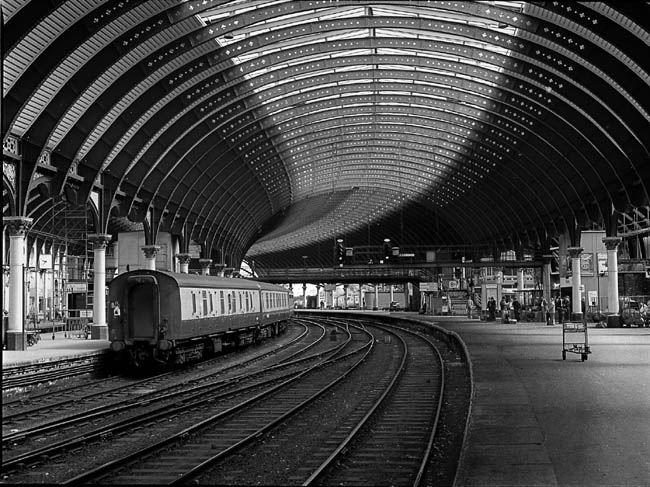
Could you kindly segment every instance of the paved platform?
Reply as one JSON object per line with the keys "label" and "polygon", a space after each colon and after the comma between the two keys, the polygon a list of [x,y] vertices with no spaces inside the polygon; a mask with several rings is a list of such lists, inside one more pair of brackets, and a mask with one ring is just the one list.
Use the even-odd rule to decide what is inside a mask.
{"label": "paved platform", "polygon": [[592,352],[584,363],[579,355],[571,353],[562,361],[562,329],[560,325],[548,326],[542,323],[505,324],[453,318],[419,316],[458,333],[466,343],[473,366],[475,389],[468,436],[456,486],[650,486],[650,328],[588,328],[588,337]]}
{"label": "paved platform", "polygon": [[[433,322],[458,333],[466,343],[473,366],[475,389],[467,440],[456,483],[457,487],[492,486],[607,486],[650,487],[650,328],[588,328],[588,335],[592,353],[584,363],[578,354],[570,354],[562,361],[562,330],[559,325],[547,326],[542,323],[505,324],[453,317],[432,317],[408,313],[393,314]],[[63,338],[58,331],[55,340],[45,334],[39,343],[23,352],[3,352],[3,368],[23,363],[30,363],[86,354],[102,353],[108,349],[108,341]]]}
{"label": "paved platform", "polygon": [[54,339],[52,339],[52,333],[51,329],[42,333],[39,342],[32,346],[26,346],[25,351],[14,351],[2,350],[2,364],[3,370],[12,367],[90,355],[94,355],[107,353],[109,349],[109,340],[93,340],[82,338],[70,338],[71,334],[60,331],[54,333]]}

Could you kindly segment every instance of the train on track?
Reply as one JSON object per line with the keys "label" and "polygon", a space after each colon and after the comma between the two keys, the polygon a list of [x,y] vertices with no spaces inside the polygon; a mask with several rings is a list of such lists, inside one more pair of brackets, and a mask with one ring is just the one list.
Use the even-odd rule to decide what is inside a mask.
{"label": "train on track", "polygon": [[276,336],[284,330],[293,312],[293,303],[291,290],[279,286],[251,280],[148,270],[134,270],[117,275],[110,283],[108,299],[108,320],[110,347],[122,359],[125,355],[132,364],[139,365],[160,363],[169,364],[180,364],[256,342],[268,337]]}

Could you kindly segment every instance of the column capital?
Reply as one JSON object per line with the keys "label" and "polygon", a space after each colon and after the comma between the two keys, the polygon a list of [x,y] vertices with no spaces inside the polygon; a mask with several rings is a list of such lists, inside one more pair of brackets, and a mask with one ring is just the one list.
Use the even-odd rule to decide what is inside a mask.
{"label": "column capital", "polygon": [[571,258],[579,258],[581,254],[584,250],[584,248],[580,247],[568,247],[567,250]]}
{"label": "column capital", "polygon": [[110,242],[112,238],[112,234],[87,234],[87,238],[93,245],[95,249],[105,249]]}
{"label": "column capital", "polygon": [[211,267],[214,272],[214,275],[217,276],[223,277],[223,270],[225,269],[226,265],[225,263],[213,263],[212,262]]}
{"label": "column capital", "polygon": [[176,256],[177,260],[178,258],[180,264],[186,264],[190,262],[191,258],[190,254],[188,253],[180,253],[176,254]]}
{"label": "column capital", "polygon": [[617,250],[618,247],[622,241],[622,237],[604,237],[602,240],[607,250],[609,251],[613,250]]}
{"label": "column capital", "polygon": [[24,217],[18,216],[11,216],[9,217],[4,217],[3,221],[8,227],[10,236],[19,236],[24,237],[27,232],[31,226],[33,222],[33,218]]}
{"label": "column capital", "polygon": [[210,273],[210,264],[212,263],[212,259],[202,258],[198,260],[201,267],[203,276],[204,275],[209,275]]}
{"label": "column capital", "polygon": [[141,248],[144,253],[146,258],[150,259],[155,258],[157,254],[161,247],[157,245],[148,245],[141,247]]}

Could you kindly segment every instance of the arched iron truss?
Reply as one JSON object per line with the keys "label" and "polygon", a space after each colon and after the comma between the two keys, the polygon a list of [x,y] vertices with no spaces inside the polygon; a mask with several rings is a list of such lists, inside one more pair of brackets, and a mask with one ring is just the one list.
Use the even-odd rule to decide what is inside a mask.
{"label": "arched iron truss", "polygon": [[372,245],[386,238],[403,245],[475,245],[487,248],[542,247],[559,234],[597,226],[614,235],[621,231],[636,235],[647,232],[650,201],[650,9],[647,3],[391,1],[152,0],[5,0],[2,4],[4,214],[35,217],[35,234],[45,234],[53,222],[39,214],[57,209],[88,206],[95,232],[113,233],[126,228],[145,228],[149,244],[163,231],[203,244],[207,256],[237,268],[245,257],[263,267],[303,265],[306,254],[312,265],[330,266],[333,240],[345,235],[346,245]]}

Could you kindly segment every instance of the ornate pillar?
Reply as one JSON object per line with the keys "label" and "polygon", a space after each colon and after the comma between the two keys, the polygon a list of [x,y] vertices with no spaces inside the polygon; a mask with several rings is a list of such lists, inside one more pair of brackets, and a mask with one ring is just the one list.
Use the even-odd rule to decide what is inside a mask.
{"label": "ornate pillar", "polygon": [[551,254],[544,254],[543,258],[542,281],[543,293],[544,298],[548,301],[551,297],[552,290],[551,275],[551,261],[553,257]]}
{"label": "ornate pillar", "polygon": [[19,217],[7,217],[3,219],[9,230],[10,242],[10,259],[9,263],[10,271],[9,294],[9,302],[7,307],[9,312],[8,321],[8,326],[6,334],[6,349],[10,351],[25,350],[25,345],[23,331],[25,317],[24,314],[24,271],[26,254],[25,251],[25,245],[26,233],[33,222],[33,218]]}
{"label": "ornate pillar", "polygon": [[210,275],[210,264],[212,263],[212,259],[199,259],[199,263],[201,267],[202,271],[202,275]]}
{"label": "ornate pillar", "polygon": [[344,287],[344,296],[343,309],[347,309],[348,307],[348,284],[344,284],[343,289]]}
{"label": "ornate pillar", "polygon": [[145,269],[150,270],[156,270],[156,256],[159,250],[160,250],[160,246],[154,245],[148,245],[141,248],[144,253],[146,261]]}
{"label": "ornate pillar", "polygon": [[179,262],[179,269],[180,273],[185,273],[186,275],[189,271],[189,263],[191,258],[189,253],[177,253],[176,256]]}
{"label": "ornate pillar", "polygon": [[302,287],[303,293],[303,309],[307,309],[307,297],[306,292],[307,284],[305,283],[304,282]]}
{"label": "ornate pillar", "polygon": [[374,289],[375,302],[374,305],[373,309],[378,310],[379,308],[379,288],[378,284],[375,284]]}
{"label": "ornate pillar", "polygon": [[581,282],[581,254],[584,249],[580,247],[568,247],[567,250],[569,253],[571,259],[572,279],[571,317],[571,321],[582,321],[583,316],[582,309],[582,297],[580,292]]}
{"label": "ornate pillar", "polygon": [[606,237],[602,238],[607,250],[607,270],[608,274],[607,285],[607,295],[608,299],[607,308],[607,327],[620,327],[618,283],[618,272],[617,251],[622,239],[619,237]]}
{"label": "ornate pillar", "polygon": [[224,267],[223,272],[224,277],[230,278],[233,275],[234,269],[233,267]]}
{"label": "ornate pillar", "polygon": [[87,239],[93,243],[93,254],[94,258],[93,269],[94,276],[93,313],[93,323],[91,329],[91,338],[94,339],[108,340],[108,329],[106,317],[106,295],[105,291],[106,283],[106,247],[110,243],[112,236],[109,234],[89,234]]}
{"label": "ornate pillar", "polygon": [[362,284],[360,283],[358,284],[359,288],[358,290],[359,302],[359,308],[360,310],[365,308],[363,300],[363,295]]}

